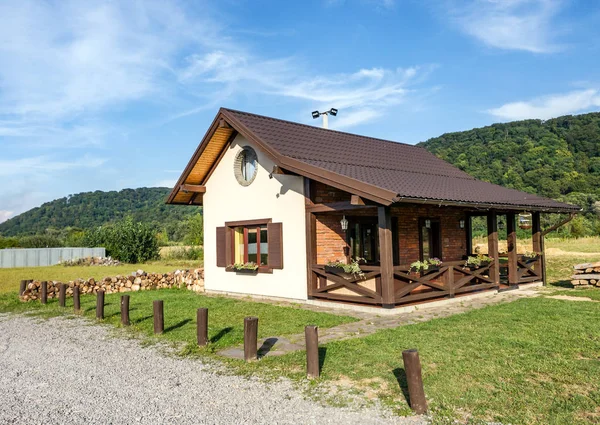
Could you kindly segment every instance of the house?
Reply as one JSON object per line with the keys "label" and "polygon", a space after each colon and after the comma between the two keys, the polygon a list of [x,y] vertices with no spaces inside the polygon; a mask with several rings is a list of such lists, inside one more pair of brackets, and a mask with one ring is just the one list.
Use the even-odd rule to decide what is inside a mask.
{"label": "house", "polygon": [[[578,207],[477,180],[420,147],[330,130],[223,108],[218,113],[168,198],[168,203],[204,207],[205,284],[207,291],[276,297],[297,300],[313,299],[366,304],[390,308],[400,305],[541,281],[545,278],[540,213],[576,213]],[[471,221],[474,216],[487,216],[488,250],[492,261],[476,267],[465,267],[465,259],[472,255]],[[522,212],[529,212],[533,250],[541,254],[528,259],[517,252],[517,219]],[[362,275],[345,275],[327,267],[328,261],[347,263],[357,257],[362,258]],[[412,262],[434,258],[442,259],[442,264],[417,273],[410,269]],[[508,248],[505,254],[498,253],[498,222],[506,223]],[[232,265],[250,262],[260,265],[257,270],[236,270]]]}

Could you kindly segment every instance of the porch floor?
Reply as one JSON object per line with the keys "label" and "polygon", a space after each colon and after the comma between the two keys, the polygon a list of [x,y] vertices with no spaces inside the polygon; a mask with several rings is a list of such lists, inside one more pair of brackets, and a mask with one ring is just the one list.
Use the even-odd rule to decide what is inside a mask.
{"label": "porch floor", "polygon": [[[526,297],[533,297],[541,294],[534,288],[540,284],[533,283],[522,285],[516,290],[500,292],[496,291],[489,291],[476,294],[467,294],[451,299],[440,300],[388,310],[372,307],[357,309],[354,305],[344,308],[344,304],[323,301],[319,301],[317,305],[306,303],[298,307],[334,314],[341,314],[353,316],[362,319],[357,322],[349,323],[327,329],[319,329],[319,344],[335,341],[367,336],[379,330],[398,327],[450,316],[496,304],[514,301]],[[286,339],[275,336],[269,337],[258,341],[259,351],[259,357],[288,354],[287,353],[304,349],[304,334],[297,334]],[[243,347],[235,347],[217,353],[230,358],[244,359]],[[393,312],[393,314],[381,314],[385,312]],[[277,304],[284,305],[285,303],[277,302]]]}

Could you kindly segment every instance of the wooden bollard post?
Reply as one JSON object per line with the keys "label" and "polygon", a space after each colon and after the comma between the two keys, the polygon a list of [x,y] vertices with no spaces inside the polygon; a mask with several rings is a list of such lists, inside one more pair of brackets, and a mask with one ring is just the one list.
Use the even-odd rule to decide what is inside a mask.
{"label": "wooden bollard post", "polygon": [[41,289],[40,302],[43,304],[47,304],[47,291],[48,293],[47,281],[42,281],[41,284]]}
{"label": "wooden bollard post", "polygon": [[197,311],[197,342],[198,346],[206,346],[208,342],[208,308],[199,308]]}
{"label": "wooden bollard post", "polygon": [[258,321],[258,317],[246,317],[244,320],[244,357],[245,361],[257,360],[257,341]]}
{"label": "wooden bollard post", "polygon": [[154,334],[159,334],[163,333],[164,329],[164,315],[163,302],[164,301],[160,300],[153,301],[154,329]]}
{"label": "wooden bollard post", "polygon": [[19,296],[23,296],[23,295],[27,288],[28,282],[28,280],[22,280],[21,279],[20,284]]}
{"label": "wooden bollard post", "polygon": [[410,401],[410,405],[413,411],[418,414],[424,414],[427,410],[427,402],[425,396],[422,377],[421,365],[417,349],[410,349],[402,352],[403,359],[407,382]]}
{"label": "wooden bollard post", "polygon": [[61,307],[65,307],[66,305],[66,289],[67,285],[63,283],[59,285],[59,306]]}
{"label": "wooden bollard post", "polygon": [[104,304],[105,294],[104,290],[98,290],[97,293],[96,314],[96,318],[100,320],[104,320]]}
{"label": "wooden bollard post", "polygon": [[131,325],[130,324],[129,313],[129,303],[130,299],[129,295],[122,295],[121,298],[121,321],[122,325],[127,326]]}
{"label": "wooden bollard post", "polygon": [[307,378],[319,378],[320,374],[319,361],[318,338],[318,327],[314,325],[305,326],[306,361],[307,359]]}
{"label": "wooden bollard post", "polygon": [[80,311],[80,290],[78,286],[74,286],[73,289],[73,298],[74,312],[76,312],[76,313]]}

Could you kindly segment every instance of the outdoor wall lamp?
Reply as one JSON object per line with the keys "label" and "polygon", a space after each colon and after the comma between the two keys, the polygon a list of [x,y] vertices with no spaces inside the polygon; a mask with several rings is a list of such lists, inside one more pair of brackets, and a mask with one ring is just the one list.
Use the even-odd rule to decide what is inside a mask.
{"label": "outdoor wall lamp", "polygon": [[504,221],[500,220],[498,224],[498,229],[502,230],[505,228],[505,224]]}
{"label": "outdoor wall lamp", "polygon": [[425,227],[429,229],[430,227],[431,229],[431,221],[430,219],[426,219],[425,222]]}
{"label": "outdoor wall lamp", "polygon": [[465,221],[464,219],[460,219],[459,221],[459,225],[460,229],[464,229],[465,227]]}
{"label": "outdoor wall lamp", "polygon": [[343,231],[347,231],[348,227],[348,221],[344,215],[341,221],[340,220],[341,226]]}

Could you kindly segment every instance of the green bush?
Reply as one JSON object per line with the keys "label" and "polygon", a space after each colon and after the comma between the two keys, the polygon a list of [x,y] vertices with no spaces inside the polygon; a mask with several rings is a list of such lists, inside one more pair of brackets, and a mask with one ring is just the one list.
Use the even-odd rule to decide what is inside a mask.
{"label": "green bush", "polygon": [[175,248],[167,250],[164,254],[161,254],[161,258],[167,260],[203,260],[203,248],[194,246],[190,247],[183,247]]}
{"label": "green bush", "polygon": [[0,237],[0,249],[13,248],[15,248],[19,246],[19,242],[18,238],[14,237]]}
{"label": "green bush", "polygon": [[83,241],[85,246],[92,246],[105,247],[108,255],[122,262],[131,263],[138,263],[159,258],[159,249],[158,240],[155,229],[149,224],[140,222],[134,222],[130,216],[126,218],[111,225],[103,226],[87,232]]}
{"label": "green bush", "polygon": [[61,240],[55,236],[42,234],[38,235],[27,236],[20,238],[18,246],[21,248],[35,248],[60,247],[64,246]]}

